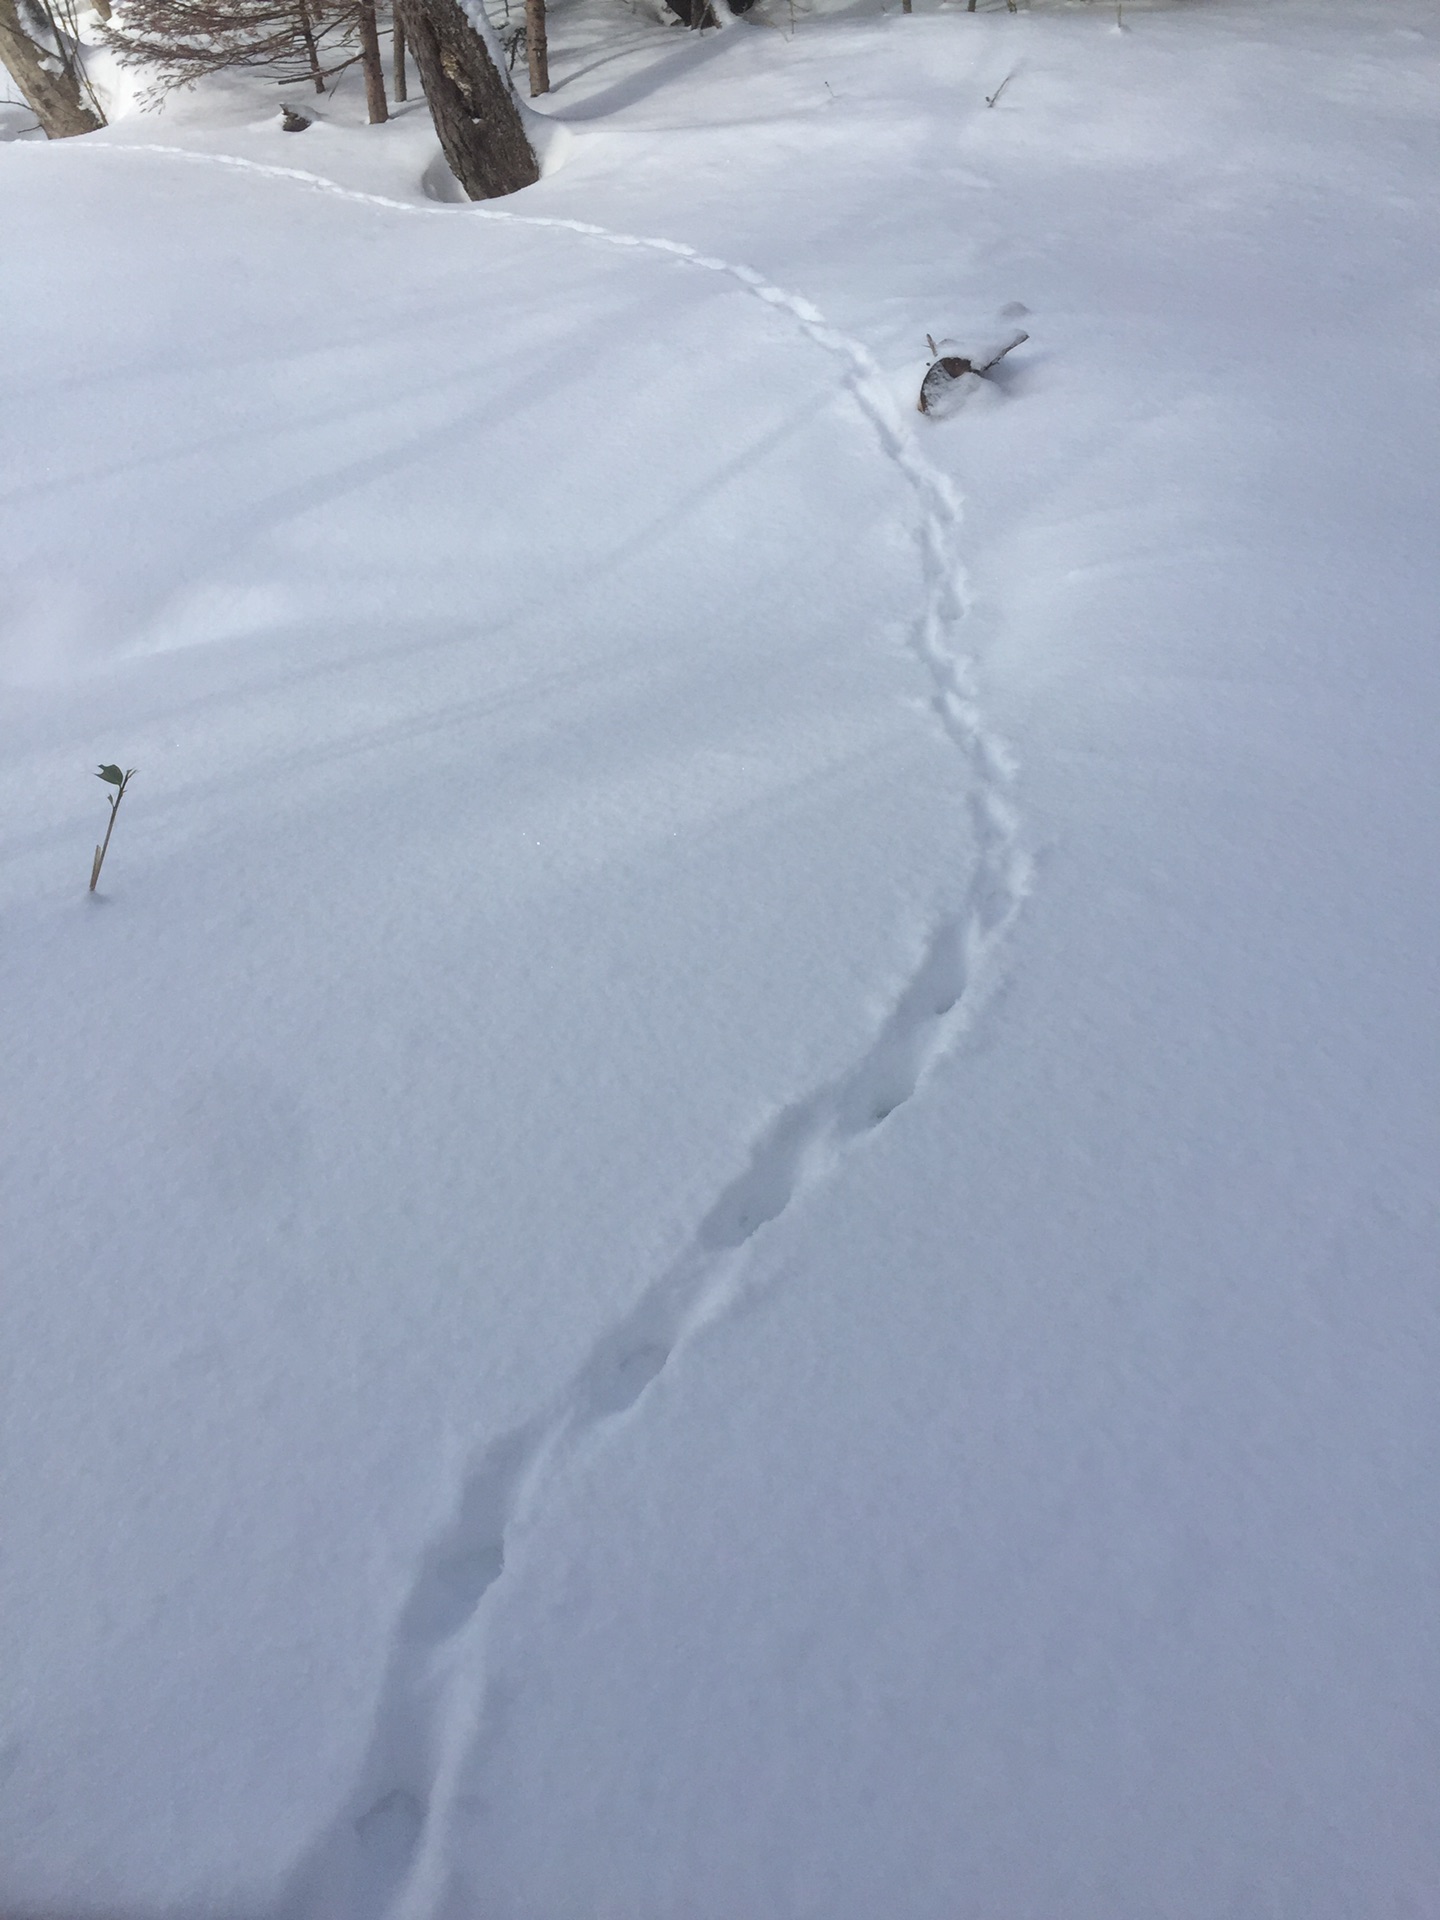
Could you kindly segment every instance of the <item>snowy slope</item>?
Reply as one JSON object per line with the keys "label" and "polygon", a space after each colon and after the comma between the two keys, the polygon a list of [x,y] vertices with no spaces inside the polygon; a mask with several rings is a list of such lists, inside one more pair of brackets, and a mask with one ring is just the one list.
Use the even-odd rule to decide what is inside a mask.
{"label": "snowy slope", "polygon": [[[1421,1915],[1440,1911],[1436,1222],[1436,363],[1439,38],[1430,8],[1231,3],[1150,11],[799,18],[693,39],[599,15],[559,16],[550,171],[500,211],[441,207],[424,120],[283,136],[253,95],[200,98],[83,143],[0,151],[7,339],[0,603],[6,1133],[1,1895],[9,1908],[382,1915]],[[1033,339],[952,422],[913,414],[926,331],[964,337],[1016,299]],[[103,811],[91,766],[137,765],[96,901],[83,886]]]}

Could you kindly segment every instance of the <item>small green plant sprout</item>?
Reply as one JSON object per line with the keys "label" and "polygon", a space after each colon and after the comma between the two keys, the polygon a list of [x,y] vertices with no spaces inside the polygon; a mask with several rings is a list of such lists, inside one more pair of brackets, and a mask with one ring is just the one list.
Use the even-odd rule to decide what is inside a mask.
{"label": "small green plant sprout", "polygon": [[121,770],[117,765],[108,764],[99,766],[97,777],[116,789],[113,796],[109,797],[110,817],[102,844],[96,846],[89,889],[93,893],[96,889],[102,866],[109,844],[120,802],[136,769]]}

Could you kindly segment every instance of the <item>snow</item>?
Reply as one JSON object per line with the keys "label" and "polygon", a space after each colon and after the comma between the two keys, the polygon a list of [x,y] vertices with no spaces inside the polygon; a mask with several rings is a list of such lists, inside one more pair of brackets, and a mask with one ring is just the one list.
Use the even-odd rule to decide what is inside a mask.
{"label": "snow", "polygon": [[[504,204],[453,206],[422,108],[367,130],[352,95],[288,136],[263,85],[214,86],[81,141],[0,150],[4,328],[0,828],[5,1097],[0,1902],[6,1910],[459,1920],[460,1915],[1421,1916],[1440,1911],[1437,1310],[1436,467],[1440,24],[1419,0],[1369,14],[1325,0],[1102,8],[763,16],[699,38],[588,0],[553,11],[545,177]],[[927,336],[978,342],[1015,301],[1030,337],[943,422],[915,412]],[[96,898],[85,893],[109,760],[135,767]]]}

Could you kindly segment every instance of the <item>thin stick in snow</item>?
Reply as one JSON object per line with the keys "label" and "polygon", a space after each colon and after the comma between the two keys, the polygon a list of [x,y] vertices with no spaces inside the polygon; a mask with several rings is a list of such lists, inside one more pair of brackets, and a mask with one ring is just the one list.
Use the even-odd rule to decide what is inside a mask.
{"label": "thin stick in snow", "polygon": [[110,816],[103,842],[96,847],[89,888],[90,893],[95,891],[113,830],[119,805],[135,769],[121,770],[116,764],[101,765],[96,776],[118,789],[109,801]]}

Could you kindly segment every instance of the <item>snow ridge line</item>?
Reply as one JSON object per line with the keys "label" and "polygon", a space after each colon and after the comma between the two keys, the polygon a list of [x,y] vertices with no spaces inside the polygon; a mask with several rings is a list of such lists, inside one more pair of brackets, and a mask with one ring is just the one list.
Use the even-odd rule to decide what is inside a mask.
{"label": "snow ridge line", "polygon": [[[1015,771],[1009,750],[983,723],[969,662],[950,642],[966,611],[956,546],[961,507],[949,480],[914,448],[878,364],[862,344],[832,327],[813,303],[770,282],[757,271],[667,239],[624,234],[587,222],[477,205],[467,211],[481,218],[566,231],[616,246],[643,249],[731,278],[754,297],[789,314],[813,343],[842,362],[851,395],[922,508],[919,543],[926,600],[910,641],[931,682],[931,709],[975,775],[970,804],[977,868],[958,908],[934,927],[916,968],[865,1051],[849,1069],[781,1111],[753,1143],[747,1165],[716,1199],[683,1252],[598,1340],[578,1371],[546,1408],[487,1447],[465,1476],[452,1518],[423,1555],[395,1630],[368,1748],[353,1794],[298,1867],[275,1910],[275,1920],[438,1920],[470,1909],[447,1858],[447,1835],[484,1733],[488,1688],[484,1651],[485,1601],[532,1527],[548,1487],[594,1434],[632,1409],[674,1356],[745,1294],[746,1249],[757,1234],[833,1171],[850,1149],[912,1097],[972,1023],[994,978],[994,955],[1030,890],[1032,871],[1009,792]],[[454,211],[361,192],[296,169],[181,148],[104,146],[90,151],[143,151],[287,179],[357,203],[405,213],[453,217]]]}

